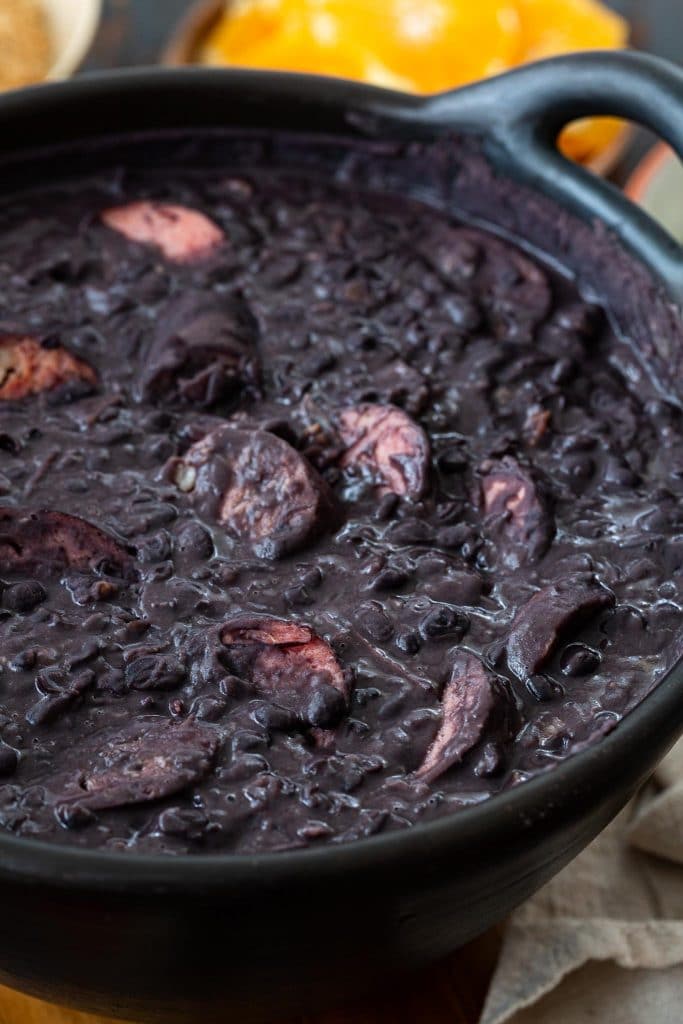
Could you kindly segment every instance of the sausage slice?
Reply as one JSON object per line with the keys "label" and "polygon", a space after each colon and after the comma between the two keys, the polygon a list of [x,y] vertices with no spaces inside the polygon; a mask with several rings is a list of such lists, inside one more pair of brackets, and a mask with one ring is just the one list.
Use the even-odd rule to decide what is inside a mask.
{"label": "sausage slice", "polygon": [[97,375],[93,368],[83,360],[73,355],[63,346],[49,342],[41,342],[29,336],[17,335],[0,335],[0,401],[19,400],[29,396],[52,390],[75,381],[80,381],[93,387],[97,384]]}
{"label": "sausage slice", "polygon": [[189,449],[185,456],[171,463],[171,478],[180,490],[191,495],[195,503],[204,515],[222,524],[239,537],[246,539],[261,557],[278,558],[302,547],[335,522],[337,517],[332,496],[326,484],[304,457],[281,438],[262,430],[246,431],[226,425],[211,432]]}
{"label": "sausage slice", "polygon": [[480,740],[495,703],[495,679],[476,656],[466,650],[458,653],[442,697],[442,724],[423,761],[416,773],[418,777],[430,783],[456,763],[460,762],[470,749]]}
{"label": "sausage slice", "polygon": [[34,510],[6,507],[0,509],[0,571],[11,573],[30,573],[47,574],[69,569],[86,572],[92,571],[127,578],[134,574],[134,563],[130,552],[115,538],[82,518],[62,512],[49,510]]}
{"label": "sausage slice", "polygon": [[232,672],[249,683],[255,691],[297,715],[304,723],[320,728],[335,725],[348,703],[349,689],[345,675],[329,645],[314,633],[310,627],[265,616],[244,616],[227,621],[220,630],[220,641],[225,649],[224,658]]}
{"label": "sausage slice", "polygon": [[165,203],[148,200],[142,200],[104,210],[100,216],[104,224],[133,242],[157,247],[169,262],[186,263],[197,261],[207,257],[224,241],[224,235],[220,228],[202,213],[177,204]]}
{"label": "sausage slice", "polygon": [[339,430],[346,449],[341,456],[340,463],[343,468],[359,466],[369,471],[376,479],[383,491],[418,498],[424,493],[427,485],[430,451],[427,435],[404,411],[391,405],[363,404],[343,410],[339,417]]}
{"label": "sausage slice", "polygon": [[506,645],[507,660],[509,667],[519,679],[524,680],[536,673],[549,659],[559,643],[567,634],[600,611],[614,605],[614,595],[591,574],[577,573],[557,580],[534,594],[519,610],[511,626]]}

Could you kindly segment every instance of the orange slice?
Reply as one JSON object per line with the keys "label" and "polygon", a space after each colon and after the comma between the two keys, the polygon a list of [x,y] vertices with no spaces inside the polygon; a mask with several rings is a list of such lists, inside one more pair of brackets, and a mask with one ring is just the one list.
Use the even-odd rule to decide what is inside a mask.
{"label": "orange slice", "polygon": [[[205,57],[213,63],[228,63],[251,67],[324,74],[360,79],[365,79],[367,58],[363,46],[356,43],[343,18],[324,1],[318,4],[315,0],[239,0],[221,21],[207,42]],[[406,87],[406,83],[400,83],[398,87]]]}
{"label": "orange slice", "polygon": [[521,18],[521,42],[524,61],[538,60],[575,50],[626,46],[628,37],[628,25],[622,17],[597,0],[516,0]]}
{"label": "orange slice", "polygon": [[[596,0],[517,0],[521,18],[521,60],[527,62],[587,49],[618,48],[628,45],[628,22]],[[561,143],[564,152],[575,159],[585,162],[591,161],[614,145],[623,129],[623,122],[609,118],[592,118],[575,122],[563,132]]]}
{"label": "orange slice", "polygon": [[[340,25],[342,44],[348,47],[361,45],[377,64],[408,84],[412,91],[423,93],[437,92],[470,82],[513,66],[520,46],[520,22],[515,0],[425,0],[322,0],[321,4]],[[379,81],[370,65],[365,65],[372,81]]]}
{"label": "orange slice", "polygon": [[281,0],[233,0],[232,4],[227,2],[225,13],[217,21],[205,43],[203,57],[207,62],[219,64],[232,60],[246,48],[263,39],[267,38],[277,31],[281,21],[284,6]]}
{"label": "orange slice", "polygon": [[518,52],[520,39],[519,19],[514,0],[478,0],[474,8],[470,0],[239,0],[216,27],[205,50],[209,60],[243,65],[338,75],[419,92],[431,92],[450,88],[511,67]]}
{"label": "orange slice", "polygon": [[[430,93],[453,88],[508,69],[520,63],[586,48],[620,47],[627,43],[627,23],[597,0],[232,0],[206,42],[204,57],[208,62],[333,75],[420,93]],[[569,155],[587,162],[610,148],[622,129],[621,122],[608,119],[592,119],[571,125],[563,134],[562,146]]]}

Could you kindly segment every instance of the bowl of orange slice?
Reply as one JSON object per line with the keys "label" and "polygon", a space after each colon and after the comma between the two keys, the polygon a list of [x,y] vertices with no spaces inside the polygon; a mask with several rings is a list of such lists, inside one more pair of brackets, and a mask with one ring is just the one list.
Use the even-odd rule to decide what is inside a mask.
{"label": "bowl of orange slice", "polygon": [[[579,50],[625,48],[629,42],[628,22],[599,0],[367,0],[210,0],[194,5],[175,32],[164,55],[165,64],[197,63],[333,75],[420,94],[439,93],[509,70],[521,64]],[[567,126],[560,142],[565,154],[600,173],[608,173],[624,147],[627,131],[623,122],[607,118],[591,118]]]}

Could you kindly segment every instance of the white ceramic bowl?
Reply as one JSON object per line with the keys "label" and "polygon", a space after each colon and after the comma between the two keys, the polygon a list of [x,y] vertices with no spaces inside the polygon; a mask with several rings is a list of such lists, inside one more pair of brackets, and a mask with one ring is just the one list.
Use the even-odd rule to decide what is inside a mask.
{"label": "white ceramic bowl", "polygon": [[40,0],[47,15],[52,36],[55,58],[46,78],[50,80],[67,78],[75,72],[86,56],[91,46],[100,20],[102,4],[100,0]]}

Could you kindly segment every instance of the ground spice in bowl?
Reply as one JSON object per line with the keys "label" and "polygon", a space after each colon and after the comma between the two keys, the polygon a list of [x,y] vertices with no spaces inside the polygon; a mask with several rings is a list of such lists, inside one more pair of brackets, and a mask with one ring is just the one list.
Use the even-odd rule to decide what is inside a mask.
{"label": "ground spice in bowl", "polygon": [[49,71],[53,56],[49,28],[46,15],[41,5],[34,0],[4,0],[0,7],[0,90],[16,88],[43,80]]}

